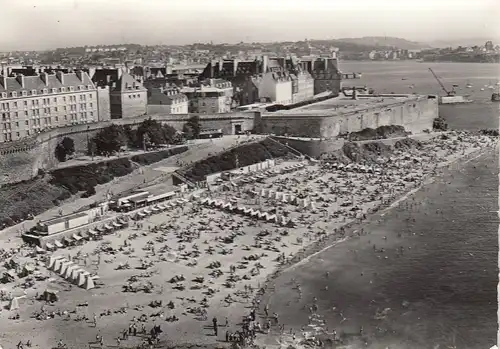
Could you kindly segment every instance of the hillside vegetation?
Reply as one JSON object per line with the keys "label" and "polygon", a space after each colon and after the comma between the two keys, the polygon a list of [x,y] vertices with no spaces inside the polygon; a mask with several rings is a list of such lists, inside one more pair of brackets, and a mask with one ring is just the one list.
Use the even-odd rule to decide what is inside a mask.
{"label": "hillside vegetation", "polygon": [[[291,154],[290,150],[285,146],[267,138],[261,142],[242,145],[225,152],[194,163],[191,167],[184,171],[183,175],[190,180],[194,182],[205,180],[207,175],[230,170],[240,167],[246,166],[261,162],[267,159],[284,157]],[[238,158],[238,164],[235,163]]]}
{"label": "hillside vegetation", "polygon": [[0,187],[0,229],[14,225],[26,219],[31,215],[35,216],[58,205],[64,200],[83,192],[82,196],[87,197],[93,195],[98,184],[105,184],[116,178],[130,174],[137,166],[132,163],[144,165],[151,164],[183,152],[187,151],[188,147],[184,146],[152,153],[141,154],[134,156],[130,159],[123,158],[85,165],[65,168],[52,171],[46,175],[42,174],[34,179]]}

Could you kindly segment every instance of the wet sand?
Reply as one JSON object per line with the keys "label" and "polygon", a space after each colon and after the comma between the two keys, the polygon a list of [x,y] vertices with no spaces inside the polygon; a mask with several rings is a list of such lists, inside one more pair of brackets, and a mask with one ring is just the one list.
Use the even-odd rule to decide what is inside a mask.
{"label": "wet sand", "polygon": [[[371,216],[362,226],[369,234],[351,239],[324,249],[305,262],[286,268],[276,279],[269,283],[266,294],[262,297],[261,304],[267,304],[272,312],[279,313],[287,335],[280,337],[276,330],[268,336],[260,336],[259,344],[276,347],[281,342],[298,346],[290,337],[290,329],[299,337],[316,334],[319,338],[333,338],[333,330],[347,344],[357,347],[380,348],[425,348],[446,347],[455,343],[459,348],[479,348],[491,346],[495,341],[496,278],[495,243],[490,249],[484,248],[485,256],[480,257],[481,251],[474,251],[474,258],[466,253],[467,258],[450,258],[451,266],[441,259],[449,257],[439,247],[444,235],[453,234],[449,224],[464,224],[460,217],[453,216],[453,211],[443,209],[443,203],[436,200],[438,195],[445,205],[460,205],[462,188],[450,182],[455,180],[457,169],[472,165],[459,161],[430,181],[412,195],[405,195],[408,200],[401,200],[390,209]],[[449,327],[446,317],[452,317],[457,325],[469,323],[481,324],[490,330],[484,331],[481,327],[461,330]],[[476,243],[470,235],[456,235],[459,240],[456,245],[448,243],[449,248],[460,249],[460,244]],[[467,268],[482,257],[489,270]],[[494,181],[498,171],[494,164],[486,163],[489,172]],[[310,307],[316,302],[318,306],[317,316],[311,317]],[[496,218],[495,213],[486,212],[484,217],[487,221]],[[485,289],[478,290],[476,284],[480,279]],[[475,307],[486,308],[485,314],[479,314]],[[300,283],[302,298],[295,286]],[[473,160],[477,155],[468,161],[475,164],[478,160]],[[427,234],[436,234],[436,237],[426,237]],[[487,151],[491,158],[492,154],[496,150]],[[468,176],[476,173],[469,169]],[[489,237],[490,244],[496,240]],[[496,206],[493,196],[490,201]],[[452,304],[459,306],[456,311]],[[351,229],[361,229],[360,225]],[[472,229],[478,226],[472,223]]]}

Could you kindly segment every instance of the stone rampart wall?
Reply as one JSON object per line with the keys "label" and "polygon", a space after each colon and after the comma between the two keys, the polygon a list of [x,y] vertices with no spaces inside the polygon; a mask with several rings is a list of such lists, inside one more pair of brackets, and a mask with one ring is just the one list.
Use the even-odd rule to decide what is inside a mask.
{"label": "stone rampart wall", "polygon": [[[54,153],[56,145],[65,137],[73,138],[75,145],[75,152],[84,154],[87,150],[88,140],[103,128],[112,124],[137,126],[145,120],[149,118],[171,125],[180,131],[186,122],[193,114],[171,115],[149,115],[132,119],[118,119],[89,124],[77,125],[54,129],[41,133],[30,139],[7,143],[0,143],[0,184],[12,183],[33,178],[37,174],[39,169],[51,170],[57,163]],[[243,131],[251,131],[254,127],[254,113],[237,112],[224,114],[200,114],[201,127],[209,129],[222,129],[226,135],[235,133],[235,125],[240,125]]]}
{"label": "stone rampart wall", "polygon": [[323,138],[334,138],[340,134],[359,131],[368,128],[376,128],[385,125],[399,125],[404,126],[406,130],[415,134],[420,133],[427,129],[431,130],[434,118],[438,117],[438,99],[420,97],[390,104],[372,106],[354,111],[348,111],[339,115],[328,115],[322,111],[315,115],[310,113],[301,115],[300,112],[280,115],[271,113],[262,115],[259,124],[259,132],[274,134],[278,136],[285,136]]}

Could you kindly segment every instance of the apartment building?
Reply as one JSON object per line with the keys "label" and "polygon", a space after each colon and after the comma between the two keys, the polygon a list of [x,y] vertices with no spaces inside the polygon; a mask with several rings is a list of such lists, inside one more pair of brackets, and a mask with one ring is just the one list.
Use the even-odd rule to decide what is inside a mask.
{"label": "apartment building", "polygon": [[233,98],[234,90],[231,82],[220,79],[207,79],[199,87],[185,87],[181,89],[181,92],[186,95],[189,100],[189,112],[192,113],[211,114],[222,113],[227,113],[231,111],[233,104]]}
{"label": "apartment building", "polygon": [[189,104],[188,99],[186,95],[180,92],[180,89],[176,88],[166,88],[160,87],[158,88],[152,88],[148,89],[148,114],[188,114],[188,108]]}
{"label": "apartment building", "polygon": [[99,121],[98,110],[98,90],[86,72],[80,71],[69,73],[58,71],[54,74],[43,73],[33,76],[18,75],[9,77],[5,76],[0,76],[0,143],[13,141],[32,136],[44,130],[59,127],[95,122]]}
{"label": "apartment building", "polygon": [[121,69],[97,69],[92,77],[92,81],[99,87],[103,88],[108,87],[110,96],[110,109],[111,119],[133,118],[147,114],[147,90],[140,81],[136,79],[129,73]]}

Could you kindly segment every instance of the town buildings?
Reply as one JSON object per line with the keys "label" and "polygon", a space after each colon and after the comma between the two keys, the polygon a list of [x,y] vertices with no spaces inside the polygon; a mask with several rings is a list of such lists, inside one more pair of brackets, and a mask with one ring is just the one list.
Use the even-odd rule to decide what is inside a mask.
{"label": "town buildings", "polygon": [[220,79],[209,79],[202,82],[199,86],[193,87],[185,87],[181,89],[181,92],[185,94],[189,100],[189,112],[194,113],[209,114],[226,113],[230,112],[233,106],[233,86],[231,82]]}
{"label": "town buildings", "polygon": [[148,114],[188,114],[188,108],[189,104],[187,96],[181,92],[177,87],[167,88],[160,87],[156,88],[148,88]]}
{"label": "town buildings", "polygon": [[101,96],[106,94],[105,90],[99,91],[87,73],[83,71],[67,73],[58,70],[55,74],[43,73],[37,75],[27,76],[20,74],[13,76],[0,76],[0,111],[1,115],[0,134],[0,143],[18,140],[35,135],[43,130],[58,127],[95,122],[99,121],[99,92]]}
{"label": "town buildings", "polygon": [[97,86],[105,88],[109,87],[110,103],[110,111],[111,119],[119,119],[132,118],[145,115],[147,112],[147,91],[141,82],[136,79],[124,69],[97,69],[93,75],[92,79]]}

